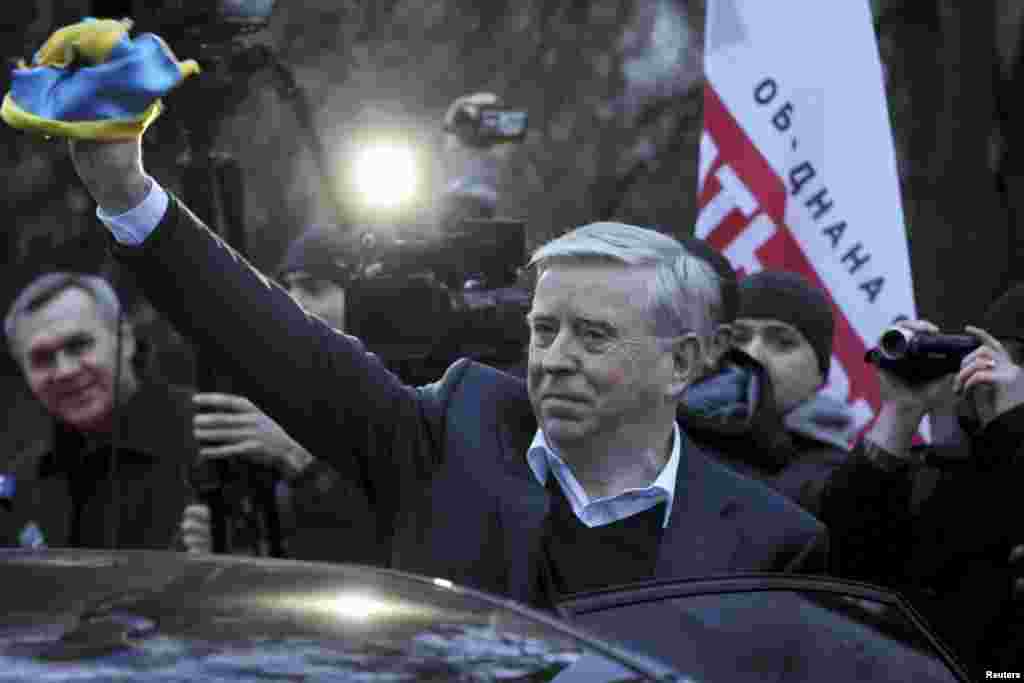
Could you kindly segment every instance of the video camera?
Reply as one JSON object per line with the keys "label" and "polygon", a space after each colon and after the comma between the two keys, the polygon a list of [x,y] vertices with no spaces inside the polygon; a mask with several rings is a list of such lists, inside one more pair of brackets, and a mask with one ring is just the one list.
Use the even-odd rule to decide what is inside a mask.
{"label": "video camera", "polygon": [[982,344],[972,335],[916,332],[897,326],[887,329],[881,336],[878,347],[868,351],[865,359],[880,368],[890,372],[911,384],[921,384],[958,371],[964,358]]}
{"label": "video camera", "polygon": [[395,366],[405,381],[413,384],[432,381],[453,361],[463,356],[509,369],[520,364],[526,343],[524,318],[529,306],[529,293],[517,284],[517,268],[525,262],[525,222],[516,220],[488,219],[464,219],[434,238],[404,239],[363,239],[356,278],[352,281],[346,327],[389,365]]}
{"label": "video camera", "polygon": [[464,145],[476,148],[484,148],[507,142],[520,142],[525,139],[528,126],[528,113],[524,110],[506,108],[492,105],[477,105],[477,117],[472,116],[464,107],[456,112],[451,123],[444,126],[444,131],[455,134]]}

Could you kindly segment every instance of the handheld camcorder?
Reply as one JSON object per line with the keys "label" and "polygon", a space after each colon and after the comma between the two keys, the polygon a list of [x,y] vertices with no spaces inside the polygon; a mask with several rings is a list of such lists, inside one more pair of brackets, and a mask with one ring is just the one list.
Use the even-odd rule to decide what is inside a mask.
{"label": "handheld camcorder", "polygon": [[878,347],[867,352],[866,360],[912,384],[921,384],[958,371],[964,358],[982,344],[976,337],[964,334],[926,333],[914,332],[901,327],[891,327],[884,332],[880,339]]}
{"label": "handheld camcorder", "polygon": [[528,113],[524,110],[487,105],[480,105],[478,109],[478,115],[474,118],[464,109],[460,109],[455,115],[452,122],[444,127],[445,131],[456,135],[463,144],[471,147],[484,148],[507,142],[520,142],[525,139],[528,126]]}

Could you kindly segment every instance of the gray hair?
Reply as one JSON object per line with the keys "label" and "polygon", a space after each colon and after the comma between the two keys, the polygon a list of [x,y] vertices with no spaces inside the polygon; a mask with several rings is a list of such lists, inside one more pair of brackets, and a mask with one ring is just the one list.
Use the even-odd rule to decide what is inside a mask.
{"label": "gray hair", "polygon": [[116,331],[121,307],[118,297],[111,285],[101,277],[72,272],[57,271],[44,274],[38,277],[20,291],[4,318],[4,331],[8,348],[15,353],[15,337],[18,327],[26,316],[36,311],[50,302],[63,292],[72,288],[78,288],[89,294],[96,303],[99,316],[112,329]]}
{"label": "gray hair", "polygon": [[529,263],[540,274],[554,262],[575,261],[600,261],[624,264],[630,266],[652,266],[655,272],[650,284],[648,306],[655,336],[670,338],[695,332],[704,344],[713,336],[716,324],[722,313],[721,280],[710,266],[692,254],[678,240],[657,231],[615,222],[596,222],[578,228],[539,247],[533,254]]}

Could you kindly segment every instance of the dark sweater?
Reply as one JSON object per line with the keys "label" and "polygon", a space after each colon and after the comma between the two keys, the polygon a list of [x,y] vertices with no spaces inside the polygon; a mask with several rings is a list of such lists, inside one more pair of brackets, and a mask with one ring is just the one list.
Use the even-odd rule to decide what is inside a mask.
{"label": "dark sweater", "polygon": [[552,476],[548,485],[552,503],[544,540],[544,548],[548,579],[554,596],[562,596],[623,584],[652,579],[662,536],[665,511],[665,502],[660,503],[645,511],[606,525],[589,528],[576,517],[569,502]]}

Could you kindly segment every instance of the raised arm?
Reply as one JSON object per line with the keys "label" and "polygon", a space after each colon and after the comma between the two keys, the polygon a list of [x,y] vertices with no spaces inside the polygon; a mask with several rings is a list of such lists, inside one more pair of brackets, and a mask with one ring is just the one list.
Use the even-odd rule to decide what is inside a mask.
{"label": "raised arm", "polygon": [[[425,451],[431,427],[418,391],[404,385],[354,338],[341,334],[302,309],[282,288],[258,271],[205,226],[177,199],[170,195],[162,216],[149,232],[135,224],[127,236],[117,229],[115,251],[121,263],[133,273],[146,296],[177,328],[215,356],[219,364],[238,381],[238,389],[273,417],[289,434],[319,456],[351,471],[350,454],[357,456],[362,473],[380,504],[388,505],[387,498],[400,496],[398,482],[427,475],[435,455]],[[72,142],[72,158],[82,180],[99,205],[106,223],[118,223],[159,189],[143,170],[140,141],[128,142]],[[122,242],[141,241],[137,246],[125,246]]]}

